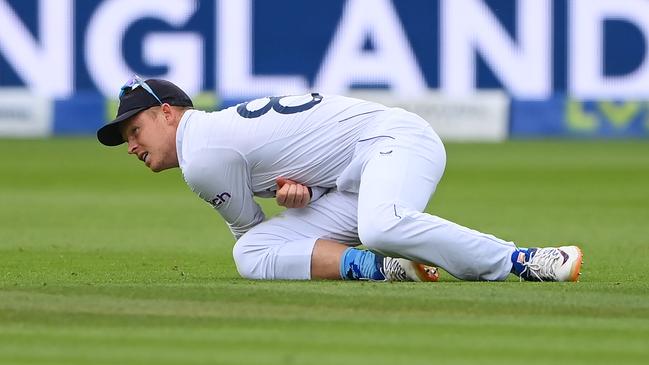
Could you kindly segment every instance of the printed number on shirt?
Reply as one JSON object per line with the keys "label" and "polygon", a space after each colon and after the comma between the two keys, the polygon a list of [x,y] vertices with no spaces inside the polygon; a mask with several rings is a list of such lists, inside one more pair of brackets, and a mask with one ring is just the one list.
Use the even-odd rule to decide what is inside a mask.
{"label": "printed number on shirt", "polygon": [[[278,96],[258,99],[238,105],[237,110],[238,114],[244,118],[256,118],[268,113],[271,109],[280,114],[292,114],[302,112],[310,109],[322,101],[323,97],[317,93],[313,93],[299,96]],[[307,99],[310,98],[310,100],[302,104],[294,105],[283,105],[282,100],[287,104],[291,104],[292,101],[304,99]]]}

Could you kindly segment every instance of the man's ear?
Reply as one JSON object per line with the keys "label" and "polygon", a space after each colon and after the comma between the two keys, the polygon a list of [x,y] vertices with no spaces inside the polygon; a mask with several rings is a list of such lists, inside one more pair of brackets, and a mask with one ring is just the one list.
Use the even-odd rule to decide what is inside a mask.
{"label": "man's ear", "polygon": [[174,111],[172,107],[168,103],[164,103],[161,107],[165,120],[168,124],[173,124],[174,118]]}

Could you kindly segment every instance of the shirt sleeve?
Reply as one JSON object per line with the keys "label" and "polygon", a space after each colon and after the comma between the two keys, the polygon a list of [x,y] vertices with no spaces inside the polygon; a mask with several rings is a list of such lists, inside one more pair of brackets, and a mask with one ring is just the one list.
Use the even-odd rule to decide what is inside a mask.
{"label": "shirt sleeve", "polygon": [[207,202],[217,210],[227,223],[234,236],[237,240],[250,229],[265,219],[264,213],[254,199],[251,184],[250,176],[247,161],[238,151],[228,148],[207,148],[196,152],[192,158],[183,169],[183,175],[188,185],[199,197]]}

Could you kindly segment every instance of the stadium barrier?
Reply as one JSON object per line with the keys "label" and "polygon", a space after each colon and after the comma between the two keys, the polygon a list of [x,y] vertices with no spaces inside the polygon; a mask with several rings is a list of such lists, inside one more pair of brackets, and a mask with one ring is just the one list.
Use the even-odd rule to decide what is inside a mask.
{"label": "stadium barrier", "polygon": [[[445,141],[475,141],[496,142],[508,139],[527,138],[649,138],[649,101],[580,101],[561,95],[554,96],[547,100],[533,101],[510,100],[506,93],[500,90],[478,92],[473,97],[449,98],[434,90],[417,97],[400,97],[385,90],[353,90],[347,95],[379,102],[389,106],[400,107],[418,114],[428,121]],[[93,135],[100,126],[115,115],[117,104],[115,100],[105,98],[97,92],[78,92],[73,98],[52,100],[35,95],[22,88],[0,88],[0,137],[43,137],[63,135]],[[210,92],[194,96],[196,107],[203,110],[215,110],[220,103]],[[222,101],[221,107],[232,105],[232,101]]]}
{"label": "stadium barrier", "polygon": [[[0,137],[19,138],[28,138],[73,135],[94,135],[97,129],[116,115],[118,104],[116,99],[107,99],[98,92],[77,92],[73,97],[66,99],[52,99],[35,95],[26,88],[0,88]],[[194,103],[197,108],[203,110],[215,110],[219,103],[216,97],[211,93],[201,93],[193,97]]]}
{"label": "stadium barrier", "polygon": [[0,136],[19,137],[44,137],[52,134],[52,103],[49,99],[32,95],[27,89],[17,88],[0,88]]}
{"label": "stadium barrier", "polygon": [[513,100],[511,104],[510,137],[515,138],[562,137],[577,138],[649,138],[649,101],[579,101],[563,95],[557,95],[547,100],[539,101],[521,101]]}
{"label": "stadium barrier", "polygon": [[105,112],[107,101],[103,96],[95,92],[86,92],[82,93],[77,93],[74,98],[54,101],[53,128],[54,135],[81,135],[94,134],[99,127],[101,127],[106,119],[106,112]]}
{"label": "stadium barrier", "polygon": [[496,142],[508,139],[509,97],[502,91],[497,90],[479,92],[472,97],[454,98],[447,97],[438,92],[430,91],[418,97],[400,97],[387,91],[373,90],[361,90],[348,93],[349,96],[374,101],[388,106],[401,108],[416,113],[428,121],[443,140],[452,141],[483,141]]}

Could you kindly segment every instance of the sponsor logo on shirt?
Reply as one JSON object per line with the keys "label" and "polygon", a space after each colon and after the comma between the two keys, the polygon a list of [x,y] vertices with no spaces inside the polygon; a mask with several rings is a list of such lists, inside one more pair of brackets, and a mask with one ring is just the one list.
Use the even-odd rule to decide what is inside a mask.
{"label": "sponsor logo on shirt", "polygon": [[231,199],[231,194],[227,192],[225,192],[218,194],[214,199],[208,200],[206,201],[210,204],[215,208],[220,208],[220,206],[226,202],[230,197]]}

